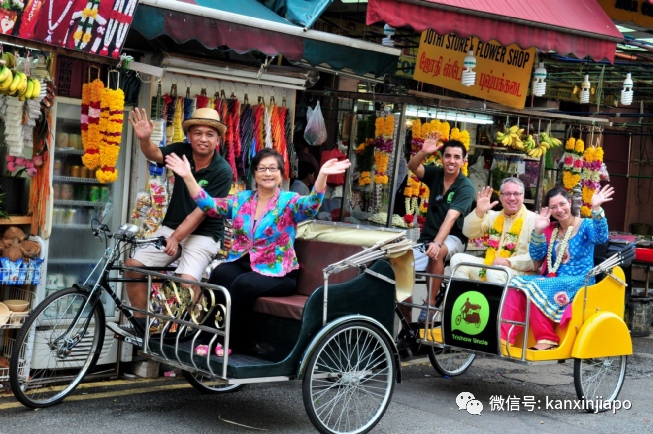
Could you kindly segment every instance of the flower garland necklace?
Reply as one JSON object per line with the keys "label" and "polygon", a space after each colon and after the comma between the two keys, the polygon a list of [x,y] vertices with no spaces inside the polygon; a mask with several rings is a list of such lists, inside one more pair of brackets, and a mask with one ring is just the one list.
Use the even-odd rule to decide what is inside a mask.
{"label": "flower garland necklace", "polygon": [[[497,257],[508,258],[512,256],[516,253],[519,238],[523,225],[524,220],[521,216],[521,211],[519,212],[518,217],[512,224],[504,239],[503,247],[500,245],[501,235],[504,229],[505,215],[503,210],[495,220],[489,234],[489,238],[487,242],[488,247],[484,261],[485,265],[490,266]],[[479,276],[483,282],[487,280],[487,269],[481,268],[479,271]]]}
{"label": "flower garland necklace", "polygon": [[85,152],[82,158],[82,162],[88,169],[93,170],[97,168],[100,164],[100,159],[99,150],[102,139],[100,128],[101,102],[104,88],[104,84],[99,78],[90,83],[84,84],[82,94],[82,115],[81,119],[82,141]]}
{"label": "flower garland necklace", "polygon": [[600,186],[600,171],[603,160],[603,148],[588,146],[584,153],[584,160],[581,185],[582,185],[582,194],[583,204],[581,207],[581,217],[590,217],[592,205],[591,204],[591,199],[595,192]]}
{"label": "flower garland necklace", "polygon": [[85,9],[82,10],[81,17],[76,32],[72,35],[77,49],[84,49],[87,44],[91,39],[91,33],[95,20],[97,17],[100,0],[89,0]]}
{"label": "flower garland necklace", "polygon": [[555,262],[552,266],[552,253],[553,249],[558,233],[558,224],[554,229],[551,236],[551,240],[549,244],[547,255],[547,266],[548,272],[547,277],[557,277],[557,271],[564,257],[564,253],[568,247],[568,243],[572,235],[574,227],[575,219],[574,217],[574,222],[568,227],[563,239],[560,244],[558,257],[557,257]]}
{"label": "flower garland necklace", "polygon": [[576,140],[572,137],[567,140],[565,147],[565,152],[563,156],[563,184],[566,190],[570,191],[577,186],[581,179],[581,170],[583,166],[583,159],[584,143],[582,139]]}
{"label": "flower garland necklace", "polygon": [[61,23],[69,11],[73,4],[75,0],[69,0],[63,12],[53,26],[52,23],[52,12],[54,5],[54,0],[50,0],[49,4],[48,21],[48,35],[45,39],[45,42],[49,44],[52,42],[52,36],[54,32]]}
{"label": "flower garland necklace", "polygon": [[99,150],[100,168],[96,173],[97,179],[102,183],[110,183],[115,182],[118,176],[118,172],[115,168],[119,156],[122,128],[123,130],[124,106],[124,94],[122,89],[108,89],[103,93],[100,126],[100,130],[102,135],[102,139]]}

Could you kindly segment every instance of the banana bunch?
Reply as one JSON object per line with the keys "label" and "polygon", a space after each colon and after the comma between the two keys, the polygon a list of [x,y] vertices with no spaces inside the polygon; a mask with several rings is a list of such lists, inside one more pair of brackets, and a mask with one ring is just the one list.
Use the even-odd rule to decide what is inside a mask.
{"label": "banana bunch", "polygon": [[514,125],[503,132],[498,132],[496,138],[496,142],[508,148],[512,148],[522,150],[525,148],[525,145],[521,138],[523,133],[524,129],[519,129],[518,125]]}
{"label": "banana bunch", "polygon": [[22,72],[18,71],[12,74],[12,72],[5,66],[0,69],[0,93],[4,93],[13,96],[17,96],[22,101],[29,99],[35,99],[41,94],[41,84],[37,79],[29,77]]}
{"label": "banana bunch", "polygon": [[8,52],[3,52],[2,56],[0,56],[0,60],[4,61],[7,68],[13,68],[15,65],[15,58],[13,54]]}
{"label": "banana bunch", "polygon": [[530,157],[539,159],[542,155],[546,154],[547,150],[552,146],[545,140],[545,136],[548,140],[548,135],[545,133],[541,133],[533,138],[532,142],[525,151]]}
{"label": "banana bunch", "polygon": [[14,77],[9,67],[3,64],[0,68],[0,93],[7,93],[8,90],[13,81]]}
{"label": "banana bunch", "polygon": [[532,134],[531,134],[523,141],[524,145],[523,151],[527,152],[533,149],[538,146]]}
{"label": "banana bunch", "polygon": [[547,147],[547,149],[555,148],[561,146],[562,142],[560,140],[553,137],[549,135],[545,132],[541,132],[540,135],[541,143],[545,143]]}

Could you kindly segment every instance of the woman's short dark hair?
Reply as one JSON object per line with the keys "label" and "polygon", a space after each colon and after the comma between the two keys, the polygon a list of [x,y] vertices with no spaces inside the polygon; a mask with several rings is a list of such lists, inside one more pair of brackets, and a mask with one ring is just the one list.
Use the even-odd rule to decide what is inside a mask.
{"label": "woman's short dark hair", "polygon": [[446,148],[451,147],[457,147],[461,149],[462,149],[462,157],[466,159],[467,151],[467,150],[462,142],[457,140],[449,140],[445,142],[444,143],[441,152],[441,153],[443,157],[446,149]]}
{"label": "woman's short dark hair", "polygon": [[285,170],[284,162],[283,157],[279,152],[271,148],[264,148],[255,154],[250,163],[250,170],[252,174],[255,174],[257,168],[261,160],[268,157],[272,157],[276,158],[279,169],[283,174]]}
{"label": "woman's short dark hair", "polygon": [[549,205],[550,199],[559,195],[561,196],[571,204],[572,199],[570,193],[564,188],[560,186],[556,186],[551,189],[545,194],[543,202],[543,206],[548,207]]}

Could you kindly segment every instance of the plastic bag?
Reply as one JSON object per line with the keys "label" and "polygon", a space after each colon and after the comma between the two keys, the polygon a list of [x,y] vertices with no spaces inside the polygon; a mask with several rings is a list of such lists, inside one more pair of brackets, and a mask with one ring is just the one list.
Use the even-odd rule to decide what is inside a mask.
{"label": "plastic bag", "polygon": [[600,171],[600,181],[609,182],[610,180],[609,172],[605,163],[602,163]]}
{"label": "plastic bag", "polygon": [[327,133],[326,128],[321,110],[319,100],[316,105],[315,109],[308,108],[307,113],[307,125],[304,133],[304,137],[307,143],[312,146],[319,146],[327,140]]}

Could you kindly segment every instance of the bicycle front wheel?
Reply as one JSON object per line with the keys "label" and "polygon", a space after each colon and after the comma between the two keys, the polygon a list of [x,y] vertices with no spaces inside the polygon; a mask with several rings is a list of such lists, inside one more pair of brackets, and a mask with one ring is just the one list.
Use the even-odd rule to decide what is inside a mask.
{"label": "bicycle front wheel", "polygon": [[86,373],[93,369],[100,355],[105,333],[105,317],[102,305],[98,303],[95,307],[85,306],[90,294],[76,288],[68,288],[51,295],[38,305],[25,321],[17,336],[15,348],[26,350],[13,352],[10,362],[9,374],[12,391],[19,402],[30,408],[44,408],[58,403],[72,393],[82,380]]}

